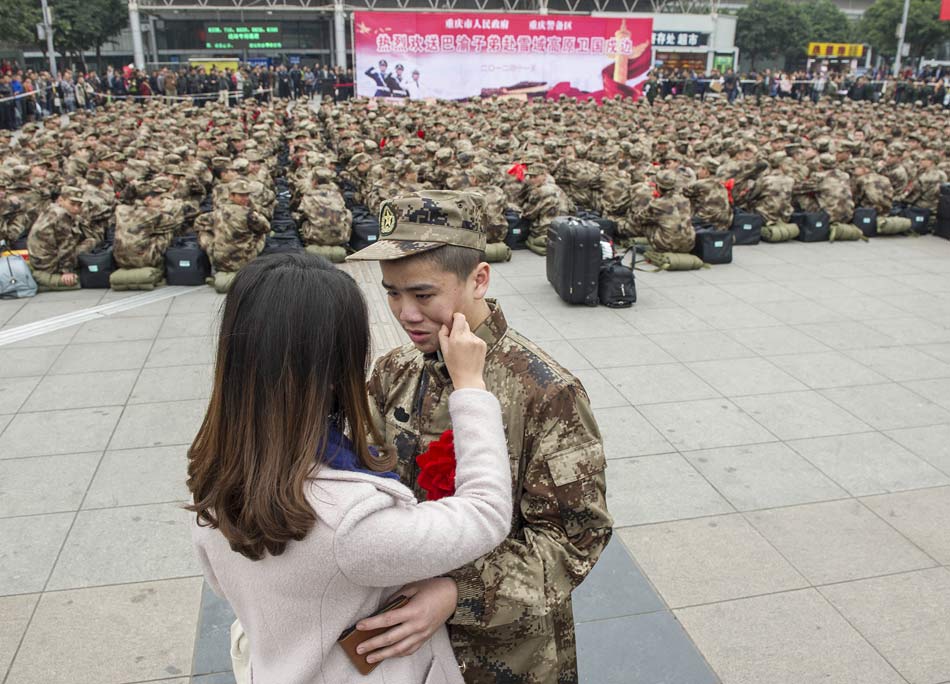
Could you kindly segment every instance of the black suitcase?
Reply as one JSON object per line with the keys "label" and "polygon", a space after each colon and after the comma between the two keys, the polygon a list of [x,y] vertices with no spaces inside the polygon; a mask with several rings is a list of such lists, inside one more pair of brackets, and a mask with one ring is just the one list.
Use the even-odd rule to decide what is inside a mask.
{"label": "black suitcase", "polygon": [[944,188],[950,188],[950,184],[945,184],[941,186],[941,193],[938,203],[938,209],[934,232],[938,236],[950,240],[950,193],[944,193]]}
{"label": "black suitcase", "polygon": [[547,240],[546,263],[547,278],[561,298],[568,303],[596,306],[599,300],[599,278],[602,259],[600,227],[595,222],[581,220],[573,217],[559,217],[554,219],[548,230]]}
{"label": "black suitcase", "polygon": [[920,235],[928,234],[931,232],[929,223],[931,210],[923,208],[910,206],[905,206],[899,215],[912,221],[912,231]]}
{"label": "black suitcase", "polygon": [[297,234],[292,232],[278,233],[273,235],[269,235],[266,239],[265,245],[261,253],[261,255],[289,252],[295,252],[302,251],[304,247]]}
{"label": "black suitcase", "polygon": [[877,211],[873,208],[861,207],[856,209],[853,218],[852,223],[858,227],[866,237],[873,237],[877,235]]}
{"label": "black suitcase", "polygon": [[530,225],[528,221],[521,218],[520,214],[512,210],[506,210],[505,215],[508,225],[508,232],[504,241],[512,250],[527,249],[526,242],[529,236],[530,230]]}
{"label": "black suitcase", "polygon": [[755,245],[759,243],[761,239],[761,233],[764,222],[763,217],[757,214],[736,209],[734,212],[734,219],[730,231],[733,235],[735,245]]}
{"label": "black suitcase", "polygon": [[828,241],[830,238],[830,219],[827,213],[823,211],[817,212],[796,212],[792,214],[791,221],[799,227],[800,231],[799,235],[797,239],[803,242],[811,242]]}
{"label": "black suitcase", "polygon": [[732,262],[733,232],[729,231],[697,230],[695,244],[692,253],[702,259],[705,264],[726,264]]}
{"label": "black suitcase", "polygon": [[168,285],[190,286],[203,285],[205,281],[211,274],[211,265],[208,256],[198,245],[197,241],[193,238],[177,238],[166,251],[165,257],[166,281]]}
{"label": "black suitcase", "polygon": [[617,227],[617,223],[611,219],[604,218],[595,212],[587,210],[580,209],[575,212],[575,216],[580,219],[587,220],[597,223],[604,235],[612,241],[615,240]]}
{"label": "black suitcase", "polygon": [[380,231],[379,223],[376,217],[367,212],[358,216],[354,213],[349,247],[354,251],[362,250],[375,242],[379,239]]}
{"label": "black suitcase", "polygon": [[110,289],[110,274],[116,270],[116,266],[113,256],[113,247],[111,243],[100,243],[90,252],[78,256],[80,286],[84,289]]}
{"label": "black suitcase", "polygon": [[941,184],[940,189],[940,197],[950,197],[950,183],[944,183],[946,184]]}

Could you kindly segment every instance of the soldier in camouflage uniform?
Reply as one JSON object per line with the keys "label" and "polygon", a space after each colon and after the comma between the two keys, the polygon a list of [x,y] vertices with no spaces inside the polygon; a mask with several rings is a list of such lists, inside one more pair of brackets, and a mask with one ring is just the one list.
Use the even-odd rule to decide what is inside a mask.
{"label": "soldier in camouflage uniform", "polygon": [[933,217],[937,211],[940,193],[940,186],[948,182],[947,173],[935,167],[940,158],[935,152],[927,152],[919,157],[917,176],[910,183],[905,198],[906,203],[911,206],[928,209]]}
{"label": "soldier in camouflage uniform", "polygon": [[125,269],[148,268],[164,268],[164,255],[173,240],[176,230],[180,227],[182,217],[168,214],[163,208],[162,196],[164,191],[157,182],[141,186],[138,191],[143,200],[135,205],[123,205],[118,208],[115,215],[116,226],[113,256],[118,266]]}
{"label": "soldier in camouflage uniform", "polygon": [[77,272],[79,255],[92,249],[97,243],[95,237],[88,234],[81,220],[82,205],[84,201],[84,193],[79,187],[65,187],[59,198],[40,215],[31,229],[28,239],[29,262],[37,284],[46,289],[57,290],[75,289],[79,287]]}
{"label": "soldier in camouflage uniform", "polygon": [[269,223],[265,217],[256,211],[251,203],[249,182],[243,179],[238,179],[229,185],[228,200],[211,212],[199,216],[195,223],[199,245],[207,254],[216,271],[234,273],[255,258],[263,249],[267,233],[270,229]]}
{"label": "soldier in camouflage uniform", "polygon": [[[364,621],[368,628],[401,624],[418,610],[414,603],[425,600],[441,607],[439,617],[448,617],[450,636],[465,679],[469,684],[578,682],[571,591],[588,575],[611,535],[612,520],[606,508],[604,471],[606,464],[600,434],[582,384],[541,350],[508,326],[499,304],[484,297],[490,281],[490,266],[479,262],[486,243],[480,208],[475,198],[459,193],[428,191],[419,196],[388,201],[381,211],[381,241],[348,258],[380,260],[391,309],[414,342],[391,352],[377,361],[369,385],[374,426],[382,446],[396,457],[396,474],[423,499],[415,457],[450,427],[448,409],[451,381],[438,354],[438,328],[457,310],[465,314],[476,334],[489,344],[484,381],[502,404],[511,464],[515,511],[509,538],[490,554],[443,577],[415,585],[421,588],[407,607]],[[465,277],[444,269],[435,250],[474,250],[472,272]],[[365,643],[373,650],[391,642],[385,634]],[[437,287],[430,293],[414,289],[420,279]]]}
{"label": "soldier in camouflage uniform", "polygon": [[657,190],[660,196],[652,199],[646,210],[644,218],[647,231],[647,237],[655,250],[662,252],[690,253],[695,245],[695,231],[692,224],[690,202],[678,189],[677,172],[663,169],[656,174]]}
{"label": "soldier in camouflage uniform", "polygon": [[352,227],[352,214],[346,207],[342,195],[333,181],[334,175],[329,169],[319,168],[312,173],[312,187],[304,189],[296,217],[300,225],[299,232],[303,245],[318,245],[323,246],[344,245],[349,241]]}
{"label": "soldier in camouflage uniform", "polygon": [[709,157],[700,160],[696,181],[686,186],[683,193],[690,201],[693,215],[698,222],[703,225],[711,226],[720,231],[727,230],[731,227],[733,220],[733,210],[729,199],[729,195],[721,180],[713,176],[719,163]]}
{"label": "soldier in camouflage uniform", "polygon": [[528,165],[527,177],[522,192],[522,217],[530,222],[530,235],[527,241],[528,248],[543,257],[546,253],[548,228],[555,217],[572,213],[574,208],[568,196],[558,186],[549,173],[546,165],[539,161],[531,161]]}

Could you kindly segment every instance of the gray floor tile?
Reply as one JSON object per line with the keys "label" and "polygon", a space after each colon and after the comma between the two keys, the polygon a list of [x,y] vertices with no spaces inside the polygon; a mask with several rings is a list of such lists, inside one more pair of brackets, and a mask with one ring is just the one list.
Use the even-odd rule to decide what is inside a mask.
{"label": "gray floor tile", "polygon": [[914,380],[924,380],[939,377],[950,377],[950,363],[938,361],[929,355],[912,347],[903,346],[849,351],[847,355],[891,380],[899,382]]}
{"label": "gray floor tile", "polygon": [[[739,283],[722,283],[718,284],[721,289],[733,296],[736,300],[752,304],[784,302],[797,299],[799,295],[786,284],[764,281],[756,281],[751,284],[747,282]],[[767,307],[760,310],[768,312]]]}
{"label": "gray floor tile", "polygon": [[152,345],[152,340],[141,340],[139,341],[119,342],[108,344],[72,344],[68,346],[50,370],[50,374],[81,373],[120,370],[137,370],[142,367]]}
{"label": "gray floor tile", "polygon": [[584,622],[666,610],[666,606],[629,554],[616,532],[593,569],[581,585],[573,591],[572,599],[575,622]]}
{"label": "gray floor tile", "polygon": [[191,549],[190,528],[194,515],[182,509],[181,504],[156,504],[152,505],[81,511],[78,515],[50,580],[49,589],[68,589],[100,585],[157,580],[198,575],[200,571]]}
{"label": "gray floor tile", "polygon": [[26,595],[4,597],[0,597],[0,673],[5,673],[12,660],[27,626],[39,597],[38,593]]}
{"label": "gray floor tile", "polygon": [[675,608],[806,587],[809,583],[740,515],[721,516],[621,529],[619,535],[668,604]]}
{"label": "gray floor tile", "polygon": [[41,379],[41,376],[23,377],[5,377],[0,377],[0,413],[5,414],[12,414],[18,411],[34,389]]}
{"label": "gray floor tile", "polygon": [[899,531],[932,557],[944,565],[950,565],[950,537],[947,533],[947,522],[950,518],[950,487],[941,487],[911,492],[896,493],[865,498],[861,501],[890,525]]}
{"label": "gray floor tile", "polygon": [[700,474],[678,453],[610,461],[607,471],[607,498],[609,510],[614,518],[615,527],[621,527],[733,512],[732,506],[718,494]]}
{"label": "gray floor tile", "polygon": [[788,325],[796,325],[810,323],[832,322],[840,319],[840,314],[832,309],[829,303],[819,304],[813,301],[803,300],[796,300],[792,301],[782,301],[781,304],[767,303],[757,304],[758,308],[782,323]]}
{"label": "gray floor tile", "polygon": [[813,584],[825,584],[932,567],[935,562],[856,500],[808,504],[796,507],[746,513],[747,519]]}
{"label": "gray floor tile", "polygon": [[675,448],[683,451],[774,441],[775,437],[735,404],[725,399],[705,400],[646,406],[639,410]]}
{"label": "gray floor tile", "polygon": [[888,431],[887,435],[948,475],[950,475],[950,425],[937,425],[918,428],[911,428]]}
{"label": "gray floor tile", "polygon": [[935,684],[946,681],[950,675],[950,623],[946,620],[950,610],[950,572],[945,567],[928,570],[842,584],[822,588],[821,592],[868,641],[909,681],[918,684]]}
{"label": "gray floor tile", "polygon": [[684,362],[746,357],[751,355],[749,350],[743,345],[724,333],[716,330],[701,330],[697,331],[682,331],[649,335],[650,339],[679,361]]}
{"label": "gray floor tile", "polygon": [[19,309],[16,314],[7,320],[5,324],[6,327],[16,327],[41,321],[77,311],[87,307],[95,306],[102,293],[95,293],[90,297],[88,293],[77,293],[73,296],[62,298],[56,298],[60,301],[41,300],[34,298]]}
{"label": "gray floor tile", "polygon": [[676,610],[677,617],[725,684],[811,684],[819,682],[830,684],[904,684],[903,678],[814,590],[804,590]]}
{"label": "gray floor tile", "polygon": [[201,399],[152,404],[127,405],[109,446],[110,450],[183,444],[191,444],[196,434],[207,407],[207,400]]}
{"label": "gray floor tile", "polygon": [[751,305],[743,303],[732,303],[734,304],[709,306],[694,311],[700,318],[719,330],[729,330],[749,328],[760,328],[779,324],[776,319]]}
{"label": "gray floor tile", "polygon": [[736,404],[782,440],[859,432],[868,430],[867,425],[817,392],[808,391],[741,397],[733,399]]}
{"label": "gray floor tile", "polygon": [[74,516],[71,512],[47,515],[0,519],[0,595],[22,594],[42,591]]}
{"label": "gray floor tile", "polygon": [[76,343],[89,343],[110,344],[122,341],[153,340],[162,324],[163,318],[159,316],[124,319],[108,317],[86,323],[79,327],[72,341]]}
{"label": "gray floor tile", "polygon": [[201,607],[193,670],[193,674],[200,675],[225,672],[231,670],[230,647],[230,627],[236,618],[233,611],[227,601],[215,595],[206,582],[202,589]]}
{"label": "gray floor tile", "polygon": [[4,369],[4,377],[16,377],[39,376],[44,375],[51,367],[63,350],[63,346],[58,345],[54,346],[15,348],[8,346],[0,346],[0,368]]}
{"label": "gray floor tile", "polygon": [[101,456],[99,452],[81,454],[0,460],[0,517],[29,515],[77,510]]}
{"label": "gray floor tile", "polygon": [[113,318],[159,317],[163,316],[168,313],[172,303],[172,299],[167,299],[126,310],[112,315]]}
{"label": "gray floor tile", "polygon": [[866,325],[882,334],[894,339],[896,343],[905,345],[950,342],[950,329],[929,319],[933,312],[929,312],[923,317],[919,316],[900,318],[890,318],[867,321]]}
{"label": "gray floor tile", "polygon": [[604,444],[607,459],[624,458],[674,452],[674,448],[635,408],[628,406],[597,409],[595,413]]}
{"label": "gray floor tile", "polygon": [[785,354],[801,354],[823,352],[828,350],[827,346],[791,326],[775,326],[771,327],[750,328],[737,330],[726,329],[726,334],[749,349],[758,354],[768,357]]}
{"label": "gray floor tile", "polygon": [[844,317],[852,320],[861,321],[886,318],[897,318],[907,315],[904,311],[879,299],[877,295],[865,291],[877,289],[881,287],[887,288],[891,286],[893,281],[876,277],[863,279],[844,279],[840,281],[862,291],[864,295],[829,299],[822,302],[824,306],[838,314],[837,319]]}
{"label": "gray floor tile", "polygon": [[920,350],[932,357],[944,362],[950,362],[950,343],[936,343],[938,344],[915,345],[915,348]]}
{"label": "gray floor tile", "polygon": [[625,366],[634,366],[672,362],[676,360],[648,338],[631,330],[628,334],[621,339],[614,337],[585,338],[572,340],[571,345],[582,355],[587,359],[591,366],[600,369],[609,369]]}
{"label": "gray floor tile", "polygon": [[[855,388],[838,388],[821,390],[821,394],[876,429],[883,430],[922,426],[950,422],[950,412],[907,388],[897,384],[882,384]],[[950,380],[946,380],[948,387],[950,387]]]}
{"label": "gray floor tile", "polygon": [[686,367],[680,364],[664,364],[657,365],[616,368],[602,372],[630,403],[640,405],[707,399],[718,397],[719,393]]}
{"label": "gray floor tile", "polygon": [[627,319],[634,328],[641,333],[649,335],[665,333],[686,332],[693,332],[703,330],[711,330],[711,326],[694,314],[684,309],[678,308],[648,309],[638,308],[639,304],[633,307]]}
{"label": "gray floor tile", "polygon": [[854,496],[859,496],[950,484],[947,476],[880,432],[855,434],[793,441],[788,444]]}
{"label": "gray floor tile", "polygon": [[21,413],[15,416],[3,434],[3,449],[0,453],[0,459],[30,456],[64,454],[104,450],[121,413],[121,407],[105,407],[71,410],[47,411],[35,413]]}
{"label": "gray floor tile", "polygon": [[577,629],[578,667],[580,681],[603,684],[718,684],[718,679],[672,614],[665,612],[654,613],[579,624]]}
{"label": "gray floor tile", "polygon": [[199,577],[175,580],[48,593],[43,596],[7,680],[19,684],[101,684],[105,682],[139,682],[190,674],[202,581]]}
{"label": "gray floor tile", "polygon": [[835,323],[829,323],[807,324],[796,326],[798,330],[810,336],[831,348],[839,350],[860,349],[877,347],[892,346],[898,343],[893,338],[860,322],[852,321],[840,321]]}
{"label": "gray floor tile", "polygon": [[722,358],[713,360],[687,364],[687,367],[724,396],[737,396],[806,390],[806,386],[764,358],[742,358],[734,359]]}
{"label": "gray floor tile", "polygon": [[[205,291],[196,293],[181,297],[175,297],[172,301],[168,314],[173,316],[177,315],[197,313],[208,314],[216,314],[222,309],[225,297],[220,295],[210,288]],[[493,288],[497,284],[493,278],[492,284]]]}
{"label": "gray floor tile", "polygon": [[628,402],[602,374],[594,368],[589,370],[578,370],[573,374],[580,380],[588,395],[593,409],[627,406]]}
{"label": "gray floor tile", "polygon": [[13,413],[8,415],[0,415],[0,435],[2,435],[3,431],[12,420],[14,416],[13,417]]}
{"label": "gray floor tile", "polygon": [[[78,328],[72,326],[51,332],[32,336],[18,341],[7,344],[0,348],[5,350],[22,349],[30,349],[38,347],[62,347],[70,343],[75,337]],[[5,332],[12,326],[1,328]]]}
{"label": "gray floor tile", "polygon": [[157,336],[159,339],[176,338],[184,337],[188,338],[209,336],[214,337],[218,335],[218,324],[216,315],[208,312],[175,315],[169,314],[165,317]]}
{"label": "gray floor tile", "polygon": [[187,445],[110,451],[104,455],[84,501],[83,508],[102,508],[189,500],[190,496],[185,483],[187,476]]}
{"label": "gray floor tile", "polygon": [[125,405],[138,374],[138,369],[124,371],[104,371],[63,375],[48,375],[40,382],[22,408],[23,411],[41,411]]}
{"label": "gray floor tile", "polygon": [[[616,315],[612,310],[605,311],[599,308],[574,307],[560,308],[563,303],[559,301],[559,308],[552,310],[539,310],[545,317],[548,323],[565,339],[572,340],[589,338],[593,330],[602,337],[612,337],[616,339],[625,339],[631,335],[640,334],[621,317]],[[535,302],[536,309],[539,304]],[[610,313],[605,317],[604,313]]]}
{"label": "gray floor tile", "polygon": [[946,378],[933,379],[905,382],[905,386],[922,396],[939,405],[945,409],[950,411],[950,379]]}
{"label": "gray floor tile", "polygon": [[212,337],[196,337],[192,338],[177,338],[156,340],[145,364],[145,368],[152,368],[191,365],[208,365],[214,362],[215,347],[217,340]]}
{"label": "gray floor tile", "polygon": [[887,382],[887,378],[846,356],[842,352],[829,351],[827,352],[771,356],[770,361],[813,389],[864,385]]}
{"label": "gray floor tile", "polygon": [[813,466],[783,443],[775,442],[690,452],[685,455],[693,466],[739,511],[800,504],[847,497],[848,493],[839,487]]}
{"label": "gray floor tile", "polygon": [[209,365],[196,365],[165,368],[147,368],[142,370],[129,399],[129,404],[135,404],[209,398],[211,393],[213,376],[213,367]]}

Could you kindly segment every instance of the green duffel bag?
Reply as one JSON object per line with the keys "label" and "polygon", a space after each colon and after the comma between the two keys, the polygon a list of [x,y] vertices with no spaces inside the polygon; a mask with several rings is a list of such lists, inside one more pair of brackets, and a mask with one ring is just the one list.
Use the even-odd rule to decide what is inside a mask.
{"label": "green duffel bag", "polygon": [[226,294],[229,290],[237,272],[231,272],[217,271],[214,276],[212,281],[210,282],[219,294]]}
{"label": "green duffel bag", "polygon": [[485,250],[486,260],[489,263],[506,262],[511,260],[512,254],[511,248],[506,244],[502,242],[500,243],[488,243]]}
{"label": "green duffel bag", "polygon": [[526,247],[533,252],[541,256],[546,256],[547,242],[547,237],[541,237],[529,236],[526,241]]}
{"label": "green duffel bag", "polygon": [[110,276],[110,288],[117,291],[136,290],[152,290],[164,283],[164,273],[162,269],[151,267],[141,267],[143,268],[119,269],[115,270]]}
{"label": "green duffel bag", "polygon": [[309,245],[305,249],[307,253],[319,255],[327,259],[333,263],[344,263],[347,252],[345,248],[341,246]]}
{"label": "green duffel bag", "polygon": [[897,216],[878,217],[877,228],[877,235],[897,235],[911,232],[912,227],[912,223],[911,219]]}
{"label": "green duffel bag", "polygon": [[777,243],[789,241],[798,238],[800,231],[799,227],[795,223],[775,222],[763,226],[761,234],[761,239],[766,242]]}
{"label": "green duffel bag", "polygon": [[830,242],[841,241],[868,241],[862,230],[853,224],[839,223],[831,223],[829,239]]}
{"label": "green duffel bag", "polygon": [[692,254],[669,252],[661,252],[653,250],[647,250],[644,254],[645,259],[661,271],[681,271],[694,270],[709,267],[697,256]]}

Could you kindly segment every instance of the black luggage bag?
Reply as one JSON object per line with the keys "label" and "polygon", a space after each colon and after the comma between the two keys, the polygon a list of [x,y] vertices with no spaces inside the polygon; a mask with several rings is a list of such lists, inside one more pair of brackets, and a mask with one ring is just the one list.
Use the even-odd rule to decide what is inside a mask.
{"label": "black luggage bag", "polygon": [[909,206],[905,206],[901,211],[900,216],[910,219],[912,224],[912,231],[920,235],[928,234],[931,232],[930,225],[930,210],[924,208]]}
{"label": "black luggage bag", "polygon": [[757,214],[751,212],[747,212],[739,209],[735,209],[734,214],[734,219],[730,231],[733,235],[735,245],[755,245],[759,243],[761,239],[761,233],[764,222],[763,217]]}
{"label": "black luggage bag", "polygon": [[598,288],[602,254],[600,242],[601,238],[601,228],[594,222],[581,220],[574,217],[559,217],[554,219],[548,230],[546,260],[547,278],[557,293],[567,303],[597,306],[599,298]]}
{"label": "black luggage bag", "polygon": [[529,236],[530,224],[528,221],[521,218],[520,214],[512,210],[506,210],[505,215],[508,225],[508,232],[504,241],[512,250],[527,249],[526,242]]}
{"label": "black luggage bag", "polygon": [[941,186],[941,194],[938,201],[938,209],[935,227],[935,235],[950,240],[950,192],[944,193],[944,188],[950,188],[950,184],[945,184]]}
{"label": "black luggage bag", "polygon": [[275,217],[271,223],[271,229],[276,233],[296,233],[297,229],[297,225],[292,216],[285,216],[277,217],[275,212]]}
{"label": "black luggage bag", "polygon": [[116,269],[116,264],[113,255],[113,246],[111,242],[103,242],[98,245],[90,252],[78,256],[80,286],[84,289],[110,289],[110,276]]}
{"label": "black luggage bag", "polygon": [[189,286],[203,285],[211,273],[211,265],[207,254],[198,246],[197,239],[193,237],[183,237],[174,239],[172,244],[166,251],[165,257],[166,281],[168,285]]}
{"label": "black luggage bag", "polygon": [[877,211],[873,208],[861,207],[856,209],[853,218],[852,223],[858,227],[866,237],[873,237],[877,235]]}
{"label": "black luggage bag", "polygon": [[696,231],[695,243],[692,253],[702,259],[705,264],[725,264],[732,263],[733,231],[720,231],[701,229]]}
{"label": "black luggage bag", "polygon": [[378,219],[367,211],[358,213],[354,208],[353,215],[351,235],[349,243],[349,247],[354,251],[358,251],[364,249],[378,240],[380,235],[380,228]]}
{"label": "black luggage bag", "polygon": [[578,209],[575,214],[577,218],[594,222],[600,227],[603,234],[612,241],[616,239],[617,224],[614,220],[605,218],[594,212],[588,210]]}
{"label": "black luggage bag", "polygon": [[266,238],[265,245],[260,255],[290,252],[297,252],[302,251],[304,247],[298,235],[294,232],[287,232],[270,235]]}
{"label": "black luggage bag", "polygon": [[817,212],[796,212],[792,214],[791,221],[799,227],[800,231],[799,235],[797,239],[803,242],[810,242],[829,241],[830,237],[830,218],[824,210]]}
{"label": "black luggage bag", "polygon": [[[636,301],[635,275],[633,269],[623,264],[624,255],[603,260],[600,269],[599,278],[598,297],[600,304],[612,308],[630,308]],[[635,250],[627,250],[634,253],[633,258],[635,262]]]}

